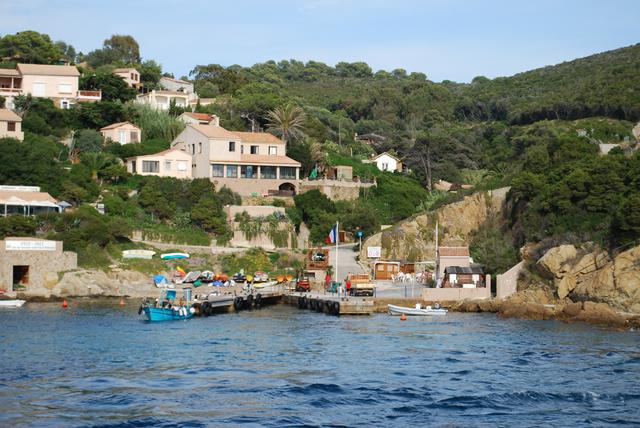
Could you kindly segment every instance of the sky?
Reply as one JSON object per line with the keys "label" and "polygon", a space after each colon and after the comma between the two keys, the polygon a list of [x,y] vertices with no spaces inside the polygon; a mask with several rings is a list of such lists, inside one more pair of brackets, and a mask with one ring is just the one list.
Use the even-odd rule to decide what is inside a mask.
{"label": "sky", "polygon": [[153,59],[162,64],[163,70],[179,77],[187,75],[195,65],[215,63],[226,66],[236,64],[247,66],[273,59],[317,60],[332,65],[341,61],[365,61],[375,70],[402,68],[410,72],[423,72],[433,81],[449,80],[467,82],[479,75],[491,78],[509,75],[633,44],[640,42],[640,0],[341,0],[234,0],[0,0],[0,35],[30,30],[49,34],[53,40],[63,40],[85,53],[102,46],[102,42],[113,34],[130,34],[139,42],[143,59]]}

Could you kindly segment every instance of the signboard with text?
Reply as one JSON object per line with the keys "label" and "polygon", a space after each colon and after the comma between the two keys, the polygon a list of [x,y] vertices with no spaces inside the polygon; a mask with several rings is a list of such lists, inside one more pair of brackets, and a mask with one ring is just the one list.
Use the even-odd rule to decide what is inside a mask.
{"label": "signboard with text", "polygon": [[38,240],[5,240],[5,247],[7,251],[56,251],[56,241]]}
{"label": "signboard with text", "polygon": [[368,258],[380,258],[381,256],[381,247],[368,247],[367,250],[367,254]]}

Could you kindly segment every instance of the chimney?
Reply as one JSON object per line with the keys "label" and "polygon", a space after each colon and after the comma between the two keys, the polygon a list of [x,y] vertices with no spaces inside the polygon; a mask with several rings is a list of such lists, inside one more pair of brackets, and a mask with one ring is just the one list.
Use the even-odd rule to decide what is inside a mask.
{"label": "chimney", "polygon": [[212,115],[212,118],[209,124],[215,126],[220,126],[220,120],[218,116],[216,115]]}

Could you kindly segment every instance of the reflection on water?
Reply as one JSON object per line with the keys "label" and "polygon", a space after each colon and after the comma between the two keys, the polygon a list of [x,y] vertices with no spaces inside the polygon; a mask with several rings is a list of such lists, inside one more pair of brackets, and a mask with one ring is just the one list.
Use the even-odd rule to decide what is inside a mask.
{"label": "reflection on water", "polygon": [[403,322],[388,315],[337,318],[281,306],[255,311],[167,323],[145,323],[136,314],[137,306],[119,308],[116,302],[83,302],[63,311],[57,304],[29,304],[20,310],[0,310],[0,426],[31,425],[70,426],[206,426],[223,424],[388,426],[421,425],[487,426],[504,425],[578,425],[640,424],[640,354],[638,333],[602,330],[587,325],[498,319],[490,314],[450,314],[445,317],[413,319]]}

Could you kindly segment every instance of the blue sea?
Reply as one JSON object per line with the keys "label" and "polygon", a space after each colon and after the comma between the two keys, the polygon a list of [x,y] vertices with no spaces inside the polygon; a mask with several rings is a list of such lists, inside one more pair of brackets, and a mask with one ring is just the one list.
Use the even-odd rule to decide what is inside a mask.
{"label": "blue sea", "polygon": [[148,323],[141,320],[134,305],[122,308],[112,301],[72,301],[68,310],[52,303],[30,303],[19,310],[0,310],[0,427],[29,426],[114,427],[299,426],[438,426],[457,427],[480,426],[575,426],[640,425],[640,332],[607,330],[588,325],[543,321],[500,320],[493,314],[449,314],[444,317],[402,320],[383,314],[367,317],[334,317],[279,305],[254,311],[166,323]]}

